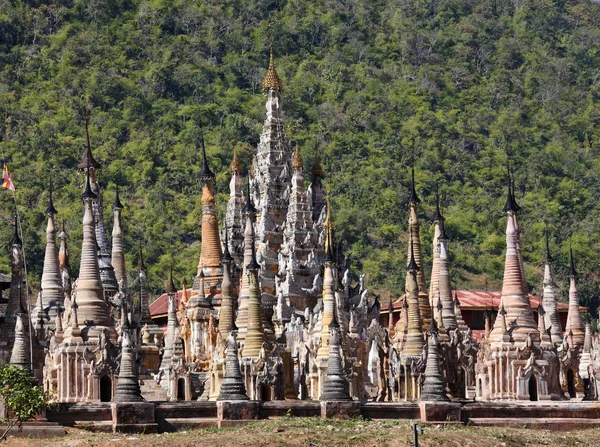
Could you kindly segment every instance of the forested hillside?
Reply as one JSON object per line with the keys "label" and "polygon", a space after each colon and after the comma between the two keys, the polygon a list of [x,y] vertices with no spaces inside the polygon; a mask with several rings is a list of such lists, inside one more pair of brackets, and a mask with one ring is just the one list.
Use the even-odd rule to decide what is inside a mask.
{"label": "forested hillside", "polygon": [[[92,106],[91,139],[96,157],[104,165],[99,177],[105,185],[105,212],[110,230],[115,184],[122,186],[128,267],[136,266],[137,244],[143,244],[153,290],[159,291],[171,264],[178,280],[195,274],[200,250],[198,120],[203,120],[211,169],[217,173],[218,209],[224,215],[228,192],[228,169],[236,137],[243,164],[248,165],[258,141],[265,109],[260,83],[268,65],[270,32],[279,73],[284,83],[282,106],[286,114],[288,139],[299,142],[307,166],[318,152],[327,176],[339,235],[356,270],[365,271],[370,289],[401,294],[406,262],[407,201],[411,161],[415,161],[426,260],[430,262],[432,230],[429,221],[433,211],[435,191],[439,188],[451,241],[454,280],[459,288],[497,287],[502,279],[505,219],[503,214],[509,157],[515,176],[527,276],[531,290],[540,291],[544,228],[547,221],[561,285],[565,279],[569,241],[573,244],[582,298],[596,307],[599,294],[600,230],[600,4],[589,1],[513,0],[243,0],[200,1],[180,0],[67,0],[54,2],[0,0],[0,102],[2,138],[0,156],[7,159],[14,176],[24,227],[32,283],[40,282],[45,224],[43,213],[49,183],[53,181],[57,207],[71,235],[72,266],[77,274],[82,212],[76,167],[83,149],[82,108]],[[8,272],[8,248],[11,239],[12,197],[6,189],[0,193],[0,239],[4,248],[0,268]]]}

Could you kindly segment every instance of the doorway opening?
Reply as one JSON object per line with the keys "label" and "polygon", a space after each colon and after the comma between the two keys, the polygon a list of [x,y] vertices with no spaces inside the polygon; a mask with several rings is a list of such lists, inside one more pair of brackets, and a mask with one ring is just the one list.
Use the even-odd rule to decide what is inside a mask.
{"label": "doorway opening", "polygon": [[534,375],[532,375],[529,380],[529,391],[530,401],[538,401],[537,381]]}
{"label": "doorway opening", "polygon": [[177,400],[185,401],[186,392],[185,379],[183,378],[179,378],[177,382]]}
{"label": "doorway opening", "polygon": [[577,394],[575,384],[575,378],[574,373],[572,369],[567,370],[567,381],[568,391],[570,398],[576,398]]}
{"label": "doorway opening", "polygon": [[100,402],[110,402],[112,399],[112,381],[109,376],[105,375],[100,380]]}

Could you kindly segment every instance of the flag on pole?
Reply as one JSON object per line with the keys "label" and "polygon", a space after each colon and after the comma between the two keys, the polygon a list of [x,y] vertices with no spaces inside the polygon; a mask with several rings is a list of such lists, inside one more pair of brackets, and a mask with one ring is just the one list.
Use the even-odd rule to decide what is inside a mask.
{"label": "flag on pole", "polygon": [[7,167],[6,162],[4,162],[2,177],[3,183],[2,182],[2,187],[6,188],[12,191],[15,191],[15,187],[13,182],[12,181],[10,174]]}

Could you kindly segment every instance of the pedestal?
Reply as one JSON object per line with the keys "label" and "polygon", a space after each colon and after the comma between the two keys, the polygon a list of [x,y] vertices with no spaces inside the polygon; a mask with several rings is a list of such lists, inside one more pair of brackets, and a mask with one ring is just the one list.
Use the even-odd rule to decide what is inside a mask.
{"label": "pedestal", "polygon": [[453,402],[419,402],[420,414],[421,421],[427,422],[450,423],[461,423],[461,412],[462,404]]}
{"label": "pedestal", "polygon": [[258,420],[260,405],[259,401],[216,401],[218,425],[219,428],[224,427],[243,424],[253,420]]}
{"label": "pedestal", "polygon": [[158,432],[158,425],[155,421],[155,407],[153,403],[141,402],[133,403],[111,403],[113,432],[128,433],[154,433]]}
{"label": "pedestal", "polygon": [[360,401],[320,401],[321,409],[321,418],[351,419],[360,417],[361,413],[361,408]]}

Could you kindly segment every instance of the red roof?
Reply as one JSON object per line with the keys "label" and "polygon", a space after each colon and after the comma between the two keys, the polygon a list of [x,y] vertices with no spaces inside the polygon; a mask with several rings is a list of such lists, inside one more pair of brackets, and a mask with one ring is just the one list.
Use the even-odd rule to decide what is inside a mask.
{"label": "red roof", "polygon": [[[149,305],[150,313],[152,317],[156,317],[162,315],[166,315],[168,312],[168,294],[164,293],[162,295]],[[175,307],[177,308],[184,292],[179,290],[175,296]],[[188,299],[191,295],[191,290],[186,290]]]}
{"label": "red roof", "polygon": [[[497,309],[500,304],[500,299],[501,293],[497,291],[459,290],[452,294],[457,293],[461,309],[483,309],[493,307]],[[534,295],[529,295],[529,299],[532,309],[537,309],[542,298]],[[393,303],[393,309],[401,309],[404,296],[402,296]],[[569,304],[558,302],[557,307],[559,311],[568,311]],[[387,313],[388,307],[382,305],[381,310],[382,313]]]}

